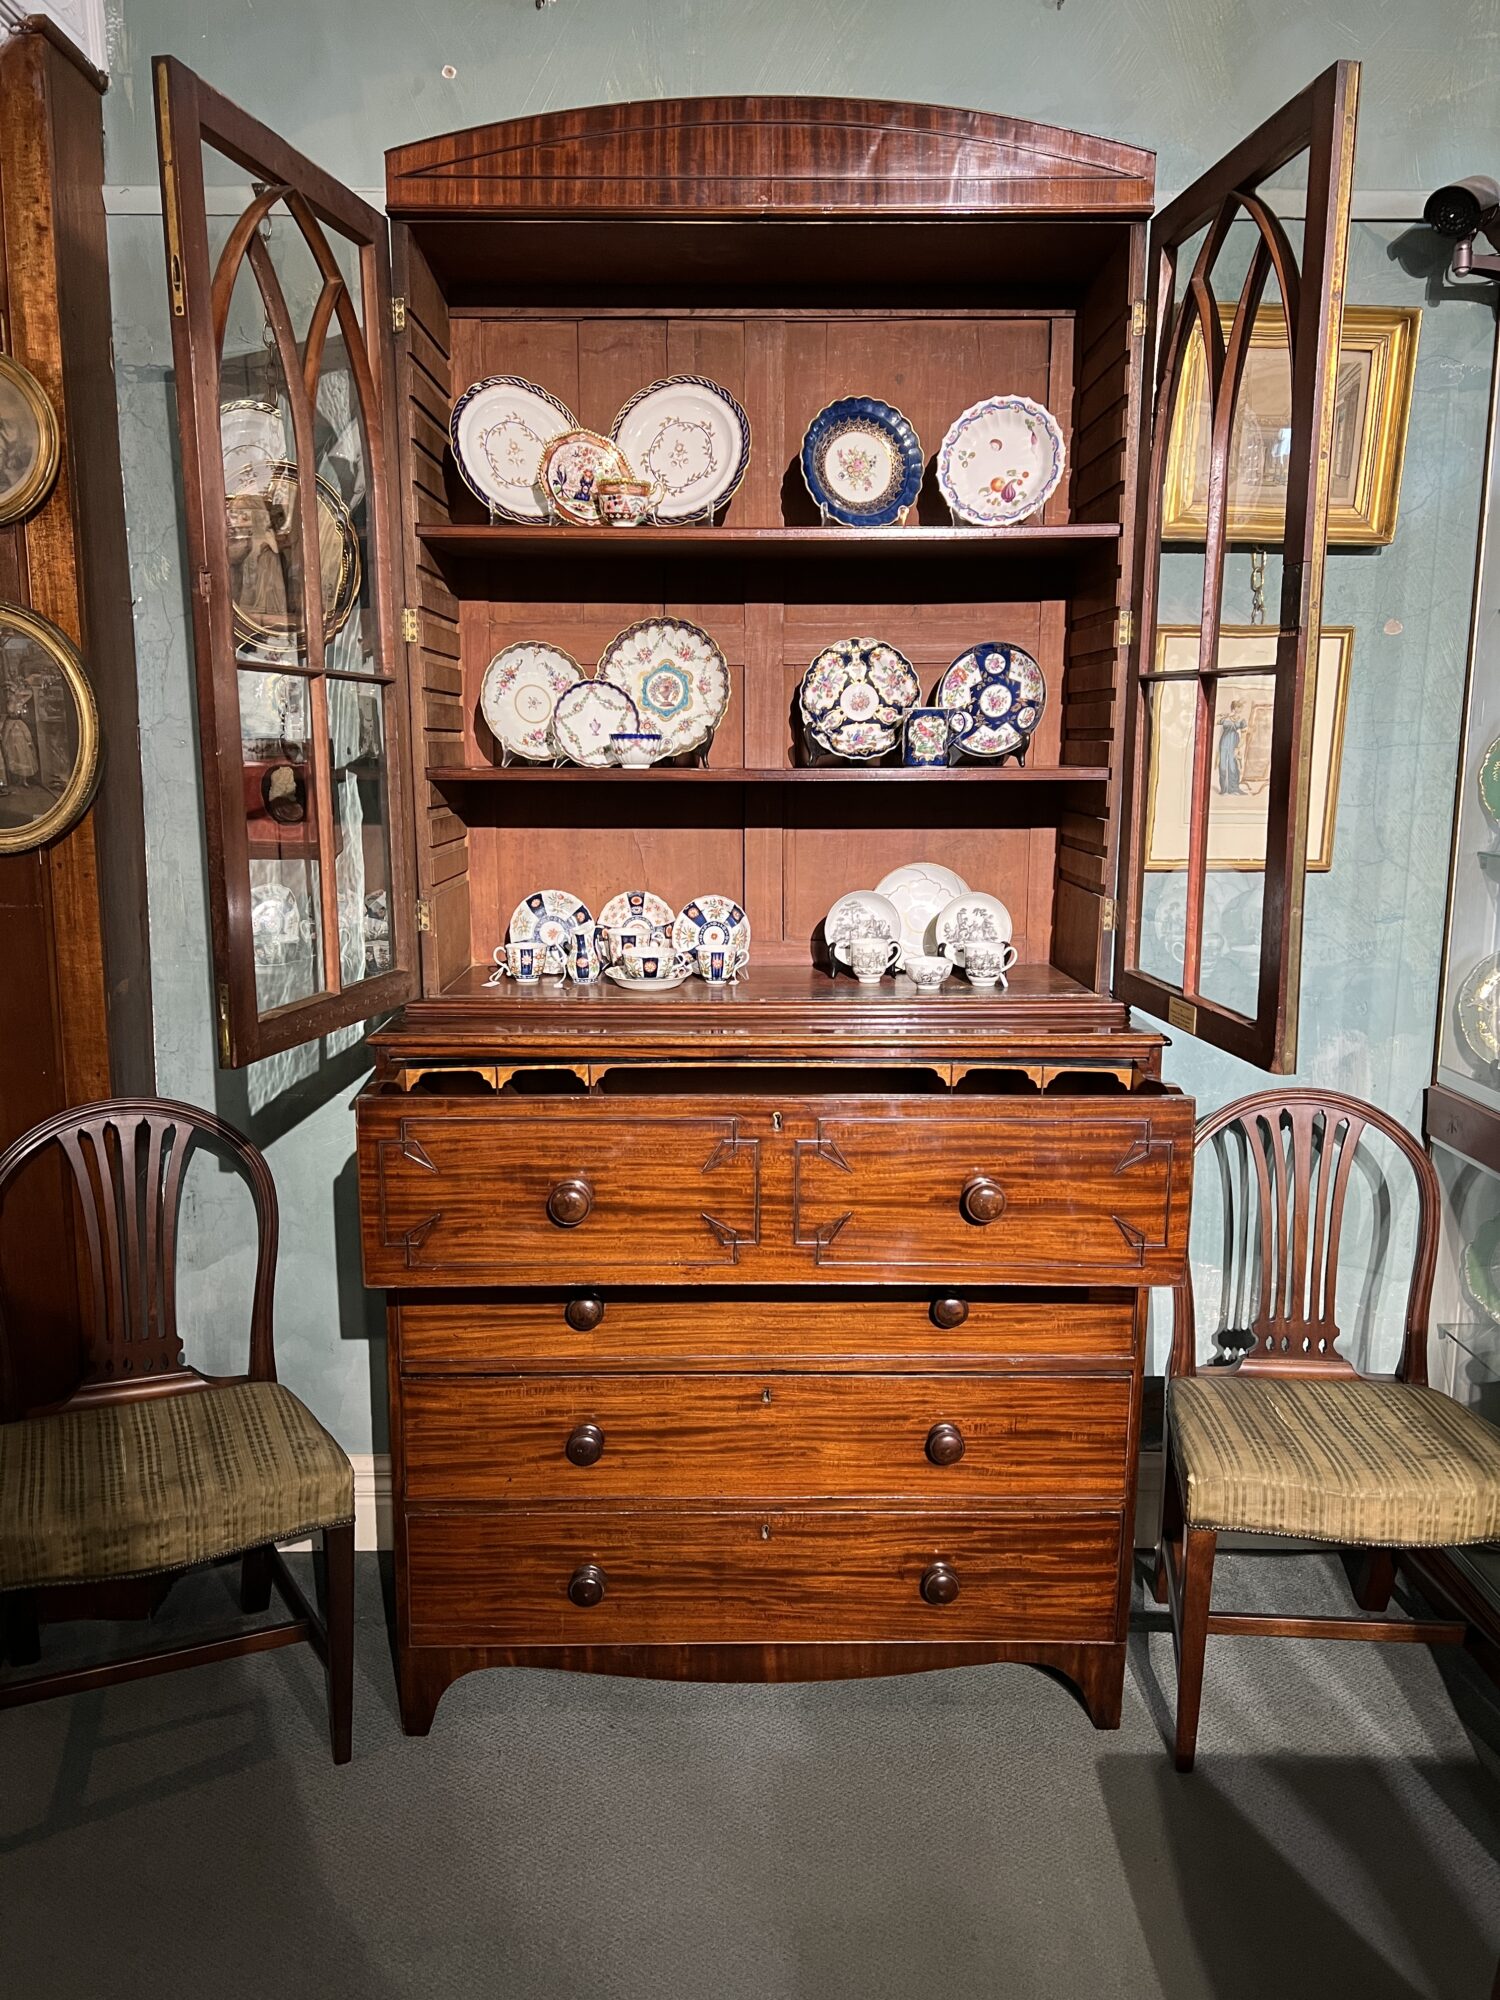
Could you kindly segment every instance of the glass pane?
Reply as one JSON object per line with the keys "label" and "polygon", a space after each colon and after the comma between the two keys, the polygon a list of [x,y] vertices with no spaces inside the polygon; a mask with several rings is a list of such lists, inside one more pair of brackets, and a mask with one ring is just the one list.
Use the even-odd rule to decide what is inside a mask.
{"label": "glass pane", "polygon": [[[1139,956],[1141,971],[1178,987],[1183,979],[1187,900],[1187,845],[1199,682],[1195,680],[1159,682],[1145,689],[1147,797]],[[1180,635],[1167,641],[1166,661],[1173,666],[1188,640]],[[1192,657],[1196,658],[1196,635],[1191,633]]]}
{"label": "glass pane", "polygon": [[385,669],[375,592],[376,566],[369,528],[374,505],[365,419],[344,337],[335,324],[325,345],[316,398],[319,475],[348,543],[349,578],[331,610],[326,631],[325,665],[330,673],[378,673]]}
{"label": "glass pane", "polygon": [[315,779],[309,740],[308,684],[298,675],[249,670],[239,674],[243,785],[249,844],[250,902],[257,1000],[261,1014],[323,990]]}
{"label": "glass pane", "polygon": [[389,903],[390,873],[389,784],[384,731],[384,690],[376,684],[331,679],[327,684],[334,817],[337,843],[336,873],[341,977],[345,986],[390,970],[393,964]]}
{"label": "glass pane", "polygon": [[1232,677],[1215,682],[1212,691],[1212,736],[1208,813],[1208,840],[1199,993],[1246,1016],[1255,1015],[1263,908],[1274,676],[1246,678]]}

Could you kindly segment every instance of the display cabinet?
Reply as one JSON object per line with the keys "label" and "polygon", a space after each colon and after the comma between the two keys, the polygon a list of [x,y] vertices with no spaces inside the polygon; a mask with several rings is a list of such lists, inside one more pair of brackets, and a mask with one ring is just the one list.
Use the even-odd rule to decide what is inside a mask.
{"label": "display cabinet", "polygon": [[[1132,1003],[1269,1065],[1292,1060],[1310,711],[1302,687],[1315,655],[1356,90],[1352,65],[1329,72],[1153,221],[1150,153],[1023,120],[929,106],[774,97],[612,105],[511,121],[397,147],[386,160],[393,283],[379,217],[170,60],[156,69],[199,677],[225,1048],[237,1061],[402,999],[357,1112],[366,1280],[388,1289],[400,1675],[406,1727],[425,1730],[444,1686],[471,1667],[519,1663],[682,1675],[819,1676],[1024,1658],[1071,1674],[1101,1725],[1120,1714],[1146,1293],[1184,1268],[1193,1105],[1160,1080],[1161,1034],[1130,1021]],[[457,476],[447,438],[451,404],[470,382],[505,373],[540,383],[596,431],[643,385],[675,372],[712,377],[749,413],[753,457],[719,519],[625,531],[494,521]],[[1226,531],[1221,495],[1250,330],[1273,310],[1285,326],[1294,415],[1270,582],[1280,604],[1258,989],[1247,1011],[1200,977],[1216,719],[1239,670],[1218,658]],[[511,640],[546,639],[588,665],[624,626],[673,613],[706,628],[730,664],[732,699],[704,760],[637,771],[504,764],[477,710],[484,667]],[[929,465],[905,523],[866,531],[823,524],[797,474],[802,433],[823,404],[852,391],[898,404],[931,454],[956,414],[998,389],[1031,395],[1062,424],[1068,474],[1039,517],[1002,531],[952,523]],[[805,762],[795,726],[798,681],[820,647],[854,632],[885,636],[931,681],[976,639],[1019,640],[1042,666],[1051,697],[1025,763],[927,770]],[[755,926],[750,970],[732,987],[496,986],[491,954],[523,896],[556,885],[595,909],[620,889],[734,895]],[[225,531],[227,423],[248,397],[273,412],[271,455],[333,484],[369,593],[333,634],[306,614],[247,651],[243,522]],[[833,899],[911,861],[946,864],[1008,903],[1019,956],[1007,991],[856,984],[829,959],[820,923]],[[1167,672],[1155,654],[1170,413],[1197,339],[1212,421],[1197,660]],[[1153,721],[1165,679],[1191,687],[1190,831],[1174,957],[1144,949],[1142,833]],[[280,791],[305,794],[308,832],[282,844],[257,816],[267,750],[241,723],[271,673],[297,714]],[[329,730],[351,687],[377,709],[355,816]],[[298,991],[256,982],[254,907],[308,967]],[[209,240],[203,161],[255,182],[244,216]],[[357,499],[323,387],[330,368],[352,381],[364,475]],[[385,962],[368,958],[370,820],[390,896]],[[320,569],[319,527],[282,511],[305,577]],[[1299,188],[1297,224],[1278,218],[1278,175]],[[1226,289],[1235,226],[1255,242]]]}

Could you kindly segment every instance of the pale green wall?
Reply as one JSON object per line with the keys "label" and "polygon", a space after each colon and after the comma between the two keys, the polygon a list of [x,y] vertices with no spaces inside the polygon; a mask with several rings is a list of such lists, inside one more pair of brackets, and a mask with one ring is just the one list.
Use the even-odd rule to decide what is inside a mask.
{"label": "pale green wall", "polygon": [[[358,1053],[308,1055],[302,1076],[220,1074],[214,1061],[203,859],[192,723],[159,219],[126,212],[155,181],[149,57],[172,52],[352,185],[379,188],[384,147],[440,130],[577,103],[662,95],[768,91],[907,97],[1000,110],[1156,146],[1164,191],[1186,181],[1335,57],[1365,59],[1357,187],[1419,193],[1466,172],[1500,168],[1494,126],[1500,16],[1491,0],[1353,0],[1319,12],[1293,0],[824,0],[563,0],[539,13],[530,0],[319,0],[122,0],[111,0],[113,86],[106,101],[112,271],[127,510],[136,590],[160,1088],[226,1110],[268,1148],[285,1212],[277,1321],[283,1373],[354,1451],[384,1441],[378,1306],[358,1285],[350,1100],[362,1071]],[[1309,891],[1303,1045],[1305,1072],[1370,1096],[1414,1122],[1428,1067],[1493,320],[1487,289],[1445,298],[1393,258],[1403,227],[1372,222],[1355,230],[1349,298],[1427,304],[1400,532],[1392,549],[1333,558],[1326,615],[1358,627],[1334,865]],[[194,1186],[184,1308],[212,1339],[246,1275],[245,1216],[212,1175]],[[1256,1084],[1256,1073],[1185,1042],[1170,1055],[1171,1073],[1209,1105]]]}

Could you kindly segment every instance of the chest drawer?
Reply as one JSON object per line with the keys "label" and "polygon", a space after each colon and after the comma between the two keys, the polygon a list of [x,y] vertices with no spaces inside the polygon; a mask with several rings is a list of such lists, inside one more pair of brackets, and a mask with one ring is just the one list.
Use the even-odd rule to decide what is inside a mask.
{"label": "chest drawer", "polygon": [[461,1293],[444,1299],[402,1298],[395,1321],[401,1368],[405,1374],[464,1374],[526,1369],[544,1373],[754,1364],[816,1371],[881,1367],[900,1360],[942,1370],[1130,1365],[1134,1351],[1134,1303],[1131,1297],[1049,1296],[968,1288],[935,1289],[889,1288],[852,1293],[597,1289],[494,1300]]}
{"label": "chest drawer", "polygon": [[1016,1517],[914,1513],[618,1511],[558,1509],[458,1514],[412,1512],[406,1522],[410,1637],[415,1645],[580,1645],[907,1640],[1113,1640],[1119,1619],[1120,1516],[1114,1514]]}
{"label": "chest drawer", "polygon": [[1125,1485],[1131,1383],[1126,1378],[745,1375],[475,1379],[462,1384],[409,1380],[402,1396],[404,1492],[408,1500],[580,1501],[898,1496],[930,1502],[1033,1499],[1120,1501]]}

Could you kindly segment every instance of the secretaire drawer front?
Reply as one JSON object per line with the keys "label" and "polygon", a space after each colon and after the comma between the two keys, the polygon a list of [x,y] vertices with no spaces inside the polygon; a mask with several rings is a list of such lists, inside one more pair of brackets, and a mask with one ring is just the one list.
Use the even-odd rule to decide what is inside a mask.
{"label": "secretaire drawer front", "polygon": [[837,1107],[818,1119],[815,1136],[797,1141],[793,1196],[796,1241],[809,1246],[821,1272],[854,1278],[941,1271],[946,1279],[1027,1279],[1131,1284],[1168,1283],[1178,1274],[1185,1248],[1192,1155],[1192,1106],[1189,1100],[1162,1096],[1142,1105],[1095,1099],[1014,1105]]}
{"label": "secretaire drawer front", "polygon": [[540,1372],[694,1366],[765,1361],[782,1368],[814,1370],[884,1366],[903,1360],[942,1369],[1129,1364],[1134,1352],[1134,1300],[992,1295],[979,1288],[934,1287],[853,1294],[589,1289],[532,1298],[493,1300],[464,1293],[444,1300],[403,1299],[397,1311],[401,1367],[406,1374],[457,1374],[519,1368]]}
{"label": "secretaire drawer front", "polygon": [[1020,1499],[1119,1501],[1124,1496],[1131,1384],[1124,1378],[745,1375],[473,1379],[463,1383],[411,1380],[403,1391],[404,1492],[410,1500],[605,1501],[879,1496],[929,1502]]}
{"label": "secretaire drawer front", "polygon": [[736,1117],[705,1114],[687,1105],[454,1101],[437,1110],[367,1092],[358,1109],[365,1277],[371,1285],[549,1283],[594,1280],[678,1281],[688,1273],[734,1270],[741,1245],[757,1241],[760,1222],[760,1163],[757,1142],[746,1138]]}
{"label": "secretaire drawer front", "polygon": [[406,1522],[411,1641],[418,1645],[574,1645],[1012,1639],[1107,1640],[1117,1637],[1121,1520],[1117,1514],[1017,1517],[921,1513],[601,1511],[556,1508],[461,1514],[413,1511]]}

